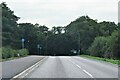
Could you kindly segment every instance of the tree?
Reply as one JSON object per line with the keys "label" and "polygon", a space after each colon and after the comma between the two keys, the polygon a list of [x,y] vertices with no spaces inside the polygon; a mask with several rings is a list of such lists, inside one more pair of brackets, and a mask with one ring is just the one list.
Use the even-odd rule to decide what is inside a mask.
{"label": "tree", "polygon": [[[86,53],[88,48],[89,48],[91,44],[94,40],[94,38],[100,34],[100,31],[99,26],[96,20],[91,19],[87,16],[83,16],[79,18],[72,22],[67,26],[66,27],[66,33],[74,37],[72,38],[76,40],[76,43],[78,43],[79,46],[79,43],[81,46],[81,48],[82,52]],[[79,36],[80,38],[80,43],[77,42],[79,41]],[[79,33],[80,35],[81,36],[78,35]]]}
{"label": "tree", "polygon": [[75,50],[77,50],[77,46],[76,48],[77,45],[74,41],[70,35],[64,34],[55,34],[57,35],[53,35],[49,36],[47,40],[48,40],[47,43],[47,51],[49,55],[55,55],[53,54],[58,55],[72,55],[70,51],[74,49]]}
{"label": "tree", "polygon": [[118,39],[120,36],[118,33],[118,31],[114,31],[108,40],[108,44],[110,48],[111,54],[113,59],[118,59],[119,58],[118,53],[120,43],[119,45],[118,42],[119,44],[119,39]]}
{"label": "tree", "polygon": [[39,26],[39,30],[43,33],[47,32],[49,28],[44,25],[43,26]]}
{"label": "tree", "polygon": [[2,8],[2,37],[3,35],[2,42],[3,47],[4,46],[8,46],[9,45],[13,47],[14,46],[15,48],[14,43],[18,40],[14,40],[16,39],[16,35],[14,35],[18,32],[16,32],[17,28],[17,22],[19,18],[19,16],[18,18],[15,14],[14,16],[14,13],[11,9],[10,11],[10,7],[9,9],[4,1],[2,4],[1,2]]}
{"label": "tree", "polygon": [[110,58],[114,59],[118,59],[119,58],[118,55],[119,46],[118,42],[119,44],[118,36],[119,38],[118,31],[114,31],[111,36],[105,37],[101,36],[103,37],[96,37],[94,41],[89,49],[90,55],[100,57]]}
{"label": "tree", "polygon": [[44,28],[47,29],[47,27],[42,27],[42,29],[40,25],[40,27],[35,27],[37,26],[30,23],[22,23],[20,24],[19,25],[19,37],[20,39],[23,38],[25,39],[25,48],[29,49],[29,51],[33,54],[38,54],[37,51],[37,45],[40,44],[41,44],[42,47],[45,47],[45,39]]}
{"label": "tree", "polygon": [[95,56],[109,58],[118,59],[119,57],[117,56],[120,51],[119,48],[120,40],[119,42],[120,36],[120,24],[119,22],[117,26],[114,22],[105,21],[101,22],[98,23],[97,20],[94,20],[87,16],[82,16],[73,21],[68,25],[64,27],[60,26],[55,27],[55,25],[50,31],[48,27],[44,25],[42,26],[37,23],[34,25],[31,23],[22,23],[18,24],[17,22],[19,19],[10,8],[7,7],[6,3],[2,2],[4,3],[1,3],[2,7],[2,21],[3,25],[2,32],[2,37],[3,45],[4,47],[9,46],[15,49],[21,49],[21,39],[24,38],[25,40],[25,48],[29,50],[30,54],[38,54],[38,50],[37,46],[39,43],[42,48],[42,54],[46,53],[50,55],[56,54],[57,55],[70,55],[72,49],[73,50],[77,50],[78,52],[80,49],[83,54],[87,54]]}
{"label": "tree", "polygon": [[65,28],[61,26],[55,27],[56,26],[52,27],[52,30],[51,30],[53,34],[62,34],[62,32],[63,32]]}
{"label": "tree", "polygon": [[104,57],[105,51],[105,47],[107,42],[107,38],[103,37],[96,37],[94,41],[89,49],[90,55],[98,57]]}
{"label": "tree", "polygon": [[117,30],[118,26],[113,22],[109,22],[103,21],[104,22],[100,22],[99,24],[101,31],[101,35],[104,36],[110,36],[112,33],[113,32],[116,30]]}

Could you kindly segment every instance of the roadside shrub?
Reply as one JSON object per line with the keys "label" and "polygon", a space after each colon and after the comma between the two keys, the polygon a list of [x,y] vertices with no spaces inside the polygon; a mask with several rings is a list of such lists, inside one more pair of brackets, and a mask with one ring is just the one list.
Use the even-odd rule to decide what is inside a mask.
{"label": "roadside shrub", "polygon": [[90,48],[88,50],[90,54],[90,55],[98,57],[102,57],[112,59],[118,59],[119,58],[118,55],[119,46],[118,48],[119,44],[118,45],[119,41],[118,38],[120,35],[119,36],[118,31],[114,31],[111,36],[105,37],[96,37]]}
{"label": "roadside shrub", "polygon": [[2,50],[2,59],[10,58],[15,55],[13,55],[13,50],[9,47],[3,47]]}
{"label": "roadside shrub", "polygon": [[118,35],[118,31],[114,31],[116,32],[113,32],[111,36],[109,38],[107,42],[108,42],[109,50],[111,53],[111,58],[114,59],[118,59],[119,58],[118,53],[119,47],[118,47],[120,44],[118,44],[119,42],[118,38],[120,35],[119,33]]}
{"label": "roadside shrub", "polygon": [[27,49],[20,49],[22,50],[18,50],[18,54],[22,57],[27,56],[29,53]]}
{"label": "roadside shrub", "polygon": [[107,39],[104,37],[96,37],[94,41],[89,49],[90,55],[98,57],[104,57],[106,45]]}
{"label": "roadside shrub", "polygon": [[29,53],[27,49],[15,50],[9,47],[3,47],[2,50],[2,59],[5,59],[15,57],[23,57],[29,54]]}

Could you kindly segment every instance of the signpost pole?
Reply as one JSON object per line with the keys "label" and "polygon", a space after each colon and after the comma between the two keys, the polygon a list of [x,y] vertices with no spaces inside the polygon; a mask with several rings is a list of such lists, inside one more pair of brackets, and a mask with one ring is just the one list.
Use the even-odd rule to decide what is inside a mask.
{"label": "signpost pole", "polygon": [[40,53],[41,55],[41,51],[42,47],[40,47]]}
{"label": "signpost pole", "polygon": [[24,49],[24,43],[25,39],[23,37],[22,39],[22,49]]}
{"label": "signpost pole", "polygon": [[37,46],[38,50],[38,54],[39,56],[39,51],[40,45],[38,44]]}

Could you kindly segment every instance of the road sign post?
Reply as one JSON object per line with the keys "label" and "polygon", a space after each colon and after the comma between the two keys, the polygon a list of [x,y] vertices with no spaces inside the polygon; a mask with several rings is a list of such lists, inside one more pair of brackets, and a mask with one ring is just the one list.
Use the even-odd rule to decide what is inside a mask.
{"label": "road sign post", "polygon": [[41,51],[42,47],[40,47],[40,53],[41,55]]}
{"label": "road sign post", "polygon": [[26,39],[22,38],[22,50],[24,48],[24,44],[25,40]]}
{"label": "road sign post", "polygon": [[38,44],[37,46],[38,50],[38,54],[39,56],[39,51],[40,45]]}

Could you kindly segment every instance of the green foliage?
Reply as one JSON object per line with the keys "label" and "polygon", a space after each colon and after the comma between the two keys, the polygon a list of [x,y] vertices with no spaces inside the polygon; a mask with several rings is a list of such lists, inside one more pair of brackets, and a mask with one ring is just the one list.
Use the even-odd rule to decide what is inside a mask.
{"label": "green foliage", "polygon": [[101,32],[101,35],[104,36],[110,36],[116,29],[117,31],[118,26],[113,22],[109,22],[103,21],[104,22],[100,22],[99,24]]}
{"label": "green foliage", "polygon": [[16,32],[17,28],[16,30],[17,26],[17,22],[19,18],[19,16],[18,18],[15,14],[14,16],[14,12],[11,10],[9,10],[11,9],[7,7],[6,3],[1,3],[2,7],[2,38],[3,36],[2,41],[2,45],[5,46],[9,45],[10,46],[14,46],[14,44],[17,40],[16,36]]}
{"label": "green foliage", "polygon": [[[117,25],[113,22],[108,22],[104,21],[99,23],[95,20],[92,19],[87,16],[83,16],[79,18],[69,24],[66,28],[67,31],[66,32],[71,35],[78,45],[79,46],[80,46],[82,52],[89,55],[100,57],[110,58],[114,59],[118,59],[118,52],[119,48],[118,47],[119,43],[118,38],[119,34],[118,33],[118,29],[120,29],[119,25]],[[79,32],[79,36],[78,34]],[[80,35],[80,39],[79,37]]]}
{"label": "green foliage", "polygon": [[99,57],[103,57],[104,55],[105,49],[104,45],[105,47],[107,40],[105,37],[96,37],[93,43],[92,42],[92,46],[89,48],[90,54],[90,55]]}
{"label": "green foliage", "polygon": [[3,47],[2,50],[2,59],[4,59],[9,58],[13,56],[13,52],[11,48],[8,47],[6,48]]}
{"label": "green foliage", "polygon": [[25,49],[17,50],[13,50],[12,48],[8,47],[3,47],[2,50],[2,59],[5,59],[15,57],[22,57],[27,56],[29,52],[27,52],[29,51]]}
{"label": "green foliage", "polygon": [[105,37],[96,37],[94,41],[89,49],[90,55],[100,57],[110,58],[114,59],[118,59],[118,44],[119,46],[118,41],[118,31],[114,31],[116,32],[113,32],[111,36]]}
{"label": "green foliage", "polygon": [[[25,48],[27,48],[31,54],[38,54],[37,51],[37,45],[40,44],[44,50],[43,46],[44,47],[46,47],[42,45],[45,45],[45,41],[46,37],[45,31],[47,31],[47,27],[45,26],[38,26],[38,24],[36,28],[36,25],[34,25],[30,23],[22,23],[18,25],[20,26],[18,27],[19,31],[17,32],[19,32],[18,37],[19,35],[19,39],[20,41],[23,37],[25,40]],[[21,43],[19,43],[20,48],[21,47]]]}
{"label": "green foliage", "polygon": [[[81,45],[81,49],[85,54],[86,52],[86,51],[89,47],[93,41],[95,37],[99,35],[100,29],[99,31],[99,26],[96,21],[96,20],[91,19],[87,16],[83,16],[79,18],[72,22],[66,27],[67,33],[71,35],[72,34],[74,40],[75,38],[76,44],[77,42],[79,46],[79,44]],[[79,35],[80,37],[80,43],[79,42]],[[80,34],[80,35],[77,34],[81,33]]]}
{"label": "green foliage", "polygon": [[28,55],[29,53],[27,49],[22,49],[17,51],[20,56],[23,57]]}
{"label": "green foliage", "polygon": [[[84,53],[95,56],[100,57],[116,59],[118,59],[118,54],[120,51],[119,47],[120,41],[117,39],[120,39],[120,33],[119,35],[120,29],[119,23],[117,26],[114,22],[111,22],[105,21],[98,23],[97,20],[94,20],[87,16],[82,16],[73,21],[68,25],[63,27],[61,26],[56,27],[54,26],[50,31],[49,28],[44,25],[42,26],[36,23],[34,26],[32,23],[22,23],[18,24],[17,22],[19,18],[15,14],[14,16],[14,11],[10,10],[11,9],[7,7],[6,3],[2,3],[2,10],[3,8],[2,17],[3,17],[2,21],[3,25],[2,31],[3,53],[3,58],[7,58],[19,55],[16,53],[19,53],[21,57],[22,56],[27,55],[29,50],[30,55],[31,54],[39,54],[37,46],[39,43],[42,48],[41,51],[42,54],[47,54],[52,55],[56,54],[57,55],[69,55],[71,50],[76,50],[78,53],[79,49],[84,55]],[[22,48],[21,41],[22,38],[26,39],[25,40],[24,45],[25,43],[25,47],[27,50],[19,50]],[[11,47],[6,47],[6,46],[10,46]]]}
{"label": "green foliage", "polygon": [[60,55],[69,55],[71,50],[73,49],[77,50],[77,43],[76,43],[73,41],[71,36],[70,35],[62,34],[58,34],[50,36],[49,36],[47,40],[47,48],[48,54],[55,55],[53,54]]}
{"label": "green foliage", "polygon": [[120,36],[118,33],[118,31],[114,31],[116,32],[113,32],[111,36],[109,38],[107,42],[109,43],[107,44],[109,47],[109,51],[111,51],[112,58],[114,59],[118,59],[119,58],[118,53],[119,47],[117,46],[119,46],[118,42],[119,44],[118,36]]}

